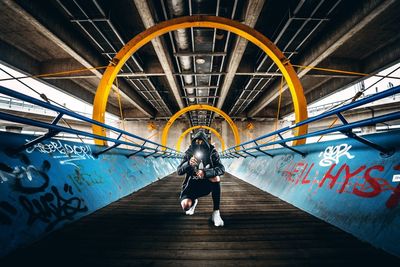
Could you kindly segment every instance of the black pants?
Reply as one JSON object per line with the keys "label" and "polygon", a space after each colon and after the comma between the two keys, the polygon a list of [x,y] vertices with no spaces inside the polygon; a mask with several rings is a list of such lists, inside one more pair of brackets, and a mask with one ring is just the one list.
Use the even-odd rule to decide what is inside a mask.
{"label": "black pants", "polygon": [[184,199],[190,199],[194,202],[195,199],[208,195],[211,191],[213,202],[214,210],[219,210],[220,203],[220,199],[221,191],[220,182],[211,182],[207,179],[197,179],[199,180],[190,179],[186,185],[183,189],[180,196],[181,201]]}

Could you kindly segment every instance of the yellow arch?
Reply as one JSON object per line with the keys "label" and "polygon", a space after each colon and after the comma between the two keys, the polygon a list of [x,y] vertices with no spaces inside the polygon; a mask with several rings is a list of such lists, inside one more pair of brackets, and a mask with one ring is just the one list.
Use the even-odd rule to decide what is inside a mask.
{"label": "yellow arch", "polygon": [[205,129],[209,130],[220,140],[221,146],[222,151],[226,150],[225,143],[222,137],[214,128],[207,126],[202,125],[200,126],[194,126],[189,128],[182,133],[178,139],[177,143],[176,144],[176,150],[180,152],[180,147],[183,140],[185,136],[193,130],[198,129]]}
{"label": "yellow arch", "polygon": [[[162,22],[147,29],[130,40],[116,55],[110,63],[105,71],[97,89],[94,102],[93,113],[93,119],[104,123],[105,119],[105,113],[109,95],[112,85],[120,70],[128,59],[140,48],[155,38],[166,33],[179,29],[194,27],[214,28],[232,32],[246,39],[261,48],[274,62],[280,70],[287,83],[292,96],[295,114],[295,123],[307,119],[307,108],[302,86],[295,71],[289,61],[277,47],[264,35],[252,28],[239,22],[222,17],[198,15],[176,18]],[[105,129],[97,125],[93,125],[93,133],[104,136],[106,135]],[[295,136],[307,133],[307,124],[299,127],[295,128]],[[303,139],[292,142],[295,145],[302,144],[306,141]],[[96,144],[105,144],[100,140],[95,140]]]}
{"label": "yellow arch", "polygon": [[235,144],[236,145],[240,144],[240,137],[238,129],[236,125],[233,121],[226,113],[219,109],[213,106],[207,105],[203,105],[197,104],[199,105],[192,105],[188,107],[182,109],[173,115],[169,120],[163,129],[161,143],[164,146],[168,145],[167,144],[168,133],[170,128],[177,118],[178,118],[185,113],[196,110],[207,110],[212,111],[222,116],[228,123],[232,130],[234,136]]}

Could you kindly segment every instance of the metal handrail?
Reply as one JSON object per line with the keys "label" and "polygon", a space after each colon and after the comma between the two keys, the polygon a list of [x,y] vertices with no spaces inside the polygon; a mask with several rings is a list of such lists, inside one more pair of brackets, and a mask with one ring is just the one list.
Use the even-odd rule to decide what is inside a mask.
{"label": "metal handrail", "polygon": [[[80,135],[96,139],[113,142],[113,145],[102,150],[94,153],[95,156],[102,154],[122,144],[137,148],[139,149],[134,151],[139,151],[143,156],[147,157],[151,155],[156,157],[163,156],[173,158],[179,158],[184,157],[182,153],[174,149],[162,145],[152,141],[125,131],[103,123],[96,121],[74,112],[34,98],[12,90],[2,86],[0,86],[0,93],[51,110],[56,112],[59,114],[52,123],[48,123],[21,117],[3,112],[0,112],[0,119],[9,121],[38,127],[48,129],[48,133],[14,150],[14,152],[17,152],[32,146],[42,141],[52,137],[62,132]],[[96,125],[115,132],[119,134],[118,138],[106,137],[83,131],[56,125],[63,115],[66,115],[88,123]],[[123,141],[119,139],[123,136],[127,136],[144,142],[142,144],[138,144],[134,142]],[[131,152],[128,157],[133,154]]]}
{"label": "metal handrail", "polygon": [[[310,113],[314,113],[318,112],[322,110],[324,111],[336,106],[340,106],[338,105],[344,102],[342,101],[335,101],[329,103],[320,105],[313,107],[308,108],[308,112]],[[369,95],[364,95],[359,98],[360,99],[364,99],[373,95],[376,95],[374,94],[367,94]],[[394,96],[393,94],[394,100],[400,96],[399,94],[395,94]]]}
{"label": "metal handrail", "polygon": [[[305,155],[295,147],[289,147],[286,143],[291,141],[303,139],[310,137],[323,135],[335,132],[340,132],[346,135],[374,148],[385,154],[389,154],[394,150],[379,146],[357,135],[351,131],[353,128],[366,126],[393,120],[400,119],[400,112],[396,112],[372,118],[350,123],[346,121],[341,113],[348,110],[370,103],[374,101],[400,93],[400,86],[397,86],[382,92],[380,92],[362,99],[337,108],[307,119],[287,127],[282,128],[278,130],[261,136],[249,141],[231,147],[225,150],[221,154],[222,157],[242,157],[263,155],[267,154],[271,156],[273,155],[264,152],[261,148],[277,144],[292,150],[300,154]],[[317,121],[333,115],[338,116],[343,123],[343,125],[338,126],[298,136],[283,139],[282,134],[297,127]],[[259,144],[260,140],[276,135],[281,139],[276,141]],[[244,152],[247,155],[243,155]]]}

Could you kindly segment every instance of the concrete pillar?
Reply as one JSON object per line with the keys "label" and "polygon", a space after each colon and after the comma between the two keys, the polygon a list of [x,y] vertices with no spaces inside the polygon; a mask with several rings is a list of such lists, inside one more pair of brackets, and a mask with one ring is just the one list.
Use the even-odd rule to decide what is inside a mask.
{"label": "concrete pillar", "polygon": [[[125,130],[131,133],[157,143],[161,143],[162,134],[166,121],[159,121],[143,120],[138,121],[124,121]],[[167,146],[175,149],[179,137],[186,129],[190,127],[187,121],[180,120],[176,120],[170,129],[167,142]],[[181,150],[184,151],[188,146],[190,142],[188,134],[181,144]],[[122,129],[122,124],[120,128]]]}

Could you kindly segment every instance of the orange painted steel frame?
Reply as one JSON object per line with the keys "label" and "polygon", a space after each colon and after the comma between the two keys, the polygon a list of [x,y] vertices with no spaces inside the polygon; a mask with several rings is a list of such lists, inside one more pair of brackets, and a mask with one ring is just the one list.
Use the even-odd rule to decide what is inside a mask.
{"label": "orange painted steel frame", "polygon": [[[140,48],[155,38],[166,33],[179,29],[193,27],[214,28],[229,31],[238,35],[253,43],[262,49],[274,62],[280,70],[285,79],[291,93],[295,112],[295,123],[307,119],[307,106],[302,86],[296,73],[289,61],[277,47],[264,35],[252,28],[233,20],[221,17],[197,15],[198,16],[191,16],[181,17],[162,22],[148,29],[137,35],[132,39],[118,52],[109,65],[104,73],[96,92],[93,110],[93,119],[101,122],[105,122],[105,113],[109,95],[112,85],[120,70],[128,59]],[[162,139],[162,145],[166,145],[169,128],[173,122],[170,119],[164,129]],[[301,135],[307,133],[307,124],[294,129],[294,135]],[[105,129],[94,124],[93,129],[93,133],[105,136]],[[293,142],[293,146],[305,143],[304,139]],[[100,140],[95,140],[96,144],[105,144]],[[237,144],[238,139],[234,141]]]}
{"label": "orange painted steel frame", "polygon": [[163,130],[161,144],[165,146],[166,146],[169,129],[171,127],[175,120],[185,113],[195,110],[207,110],[212,111],[222,116],[228,123],[232,130],[234,137],[235,140],[235,144],[240,144],[240,137],[238,129],[236,125],[233,121],[226,113],[219,109],[213,106],[207,105],[203,105],[197,104],[199,105],[192,105],[182,109],[173,115],[169,120],[165,126]]}
{"label": "orange painted steel frame", "polygon": [[180,152],[181,142],[182,144],[183,139],[187,134],[196,129],[206,129],[211,131],[220,141],[221,145],[221,149],[224,150],[226,149],[224,140],[223,139],[221,135],[213,128],[208,126],[201,125],[199,126],[194,126],[189,128],[182,133],[178,139],[177,143],[176,144],[176,150]]}

